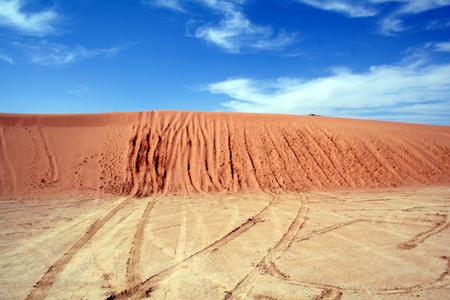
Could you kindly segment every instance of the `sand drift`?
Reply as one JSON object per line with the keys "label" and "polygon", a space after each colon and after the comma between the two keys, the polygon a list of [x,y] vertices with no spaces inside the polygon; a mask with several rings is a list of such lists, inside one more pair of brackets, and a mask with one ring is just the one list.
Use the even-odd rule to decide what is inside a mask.
{"label": "sand drift", "polygon": [[144,112],[74,115],[34,115],[0,114],[0,157],[1,181],[0,198],[5,199],[23,199],[70,198],[84,196],[133,195],[139,197],[154,195],[186,195],[210,193],[258,193],[301,192],[309,190],[324,190],[374,188],[409,186],[447,185],[450,181],[450,127],[307,116],[195,112]]}

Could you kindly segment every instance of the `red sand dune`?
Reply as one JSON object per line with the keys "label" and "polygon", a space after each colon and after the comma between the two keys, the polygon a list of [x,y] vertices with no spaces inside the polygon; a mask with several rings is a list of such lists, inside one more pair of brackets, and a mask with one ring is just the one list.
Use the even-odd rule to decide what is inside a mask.
{"label": "red sand dune", "polygon": [[262,192],[271,193],[304,191],[314,189],[324,190],[434,185],[450,185],[450,127],[310,116],[168,111],[142,112],[72,115],[40,115],[0,114],[0,139],[1,199],[64,198],[86,196],[132,195],[213,193],[222,192],[241,193]]}

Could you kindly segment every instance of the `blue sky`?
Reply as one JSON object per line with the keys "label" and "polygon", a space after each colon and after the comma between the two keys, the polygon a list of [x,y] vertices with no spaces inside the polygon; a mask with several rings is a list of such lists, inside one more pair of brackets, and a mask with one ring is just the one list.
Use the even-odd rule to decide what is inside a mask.
{"label": "blue sky", "polygon": [[80,113],[149,110],[187,110],[306,114],[430,124],[450,125],[450,0],[183,0],[45,0],[0,0],[0,111],[23,113]]}

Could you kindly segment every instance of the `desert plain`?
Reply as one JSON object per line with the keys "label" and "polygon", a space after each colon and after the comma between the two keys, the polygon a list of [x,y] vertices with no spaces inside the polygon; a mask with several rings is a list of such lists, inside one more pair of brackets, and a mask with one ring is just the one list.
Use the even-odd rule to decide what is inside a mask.
{"label": "desert plain", "polygon": [[38,115],[0,114],[0,299],[259,299],[446,299],[450,291],[450,127],[311,116],[165,111],[74,115]]}

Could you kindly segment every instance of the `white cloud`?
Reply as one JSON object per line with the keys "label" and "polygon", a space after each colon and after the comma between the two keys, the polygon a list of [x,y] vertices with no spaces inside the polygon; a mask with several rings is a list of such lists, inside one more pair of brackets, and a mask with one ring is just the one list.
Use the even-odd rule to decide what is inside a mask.
{"label": "white cloud", "polygon": [[195,32],[195,36],[219,47],[229,52],[234,53],[240,52],[242,48],[251,48],[265,50],[279,49],[293,43],[295,36],[282,33],[275,37],[273,31],[269,26],[260,26],[253,24],[249,21],[238,7],[231,3],[221,3],[220,7],[216,7],[223,13],[223,17],[217,25],[208,25],[197,28]]}
{"label": "white cloud", "polygon": [[78,85],[73,88],[67,90],[67,93],[78,96],[79,97],[83,96],[85,94],[91,90],[91,89],[84,85]]}
{"label": "white cloud", "polygon": [[446,20],[442,21],[435,20],[431,20],[426,26],[425,29],[428,30],[442,29],[443,28],[450,27],[450,21]]}
{"label": "white cloud", "polygon": [[341,68],[334,69],[329,76],[305,80],[300,78],[289,78],[283,77],[270,81],[262,81],[245,78],[233,78],[220,82],[210,84],[202,89],[215,94],[224,94],[234,99],[221,103],[231,111],[271,113],[307,114],[311,113],[323,115],[344,117],[382,119],[411,122],[437,122],[436,120],[449,123],[450,115],[450,64],[424,66],[416,63],[404,64],[400,65],[392,65],[374,66],[364,73],[354,73],[348,70]]}
{"label": "white cloud", "polygon": [[363,1],[329,0],[295,0],[297,1],[314,7],[320,9],[325,10],[334,11],[348,15],[350,17],[368,17],[377,15],[378,13],[373,6],[369,5]]}
{"label": "white cloud", "polygon": [[450,42],[443,42],[439,43],[435,43],[434,45],[435,49],[435,51],[444,52],[450,52]]}
{"label": "white cloud", "polygon": [[2,60],[11,64],[15,64],[14,63],[13,59],[6,55],[2,54],[0,54],[0,60]]}
{"label": "white cloud", "polygon": [[387,36],[391,36],[395,35],[396,32],[400,32],[406,30],[403,26],[401,21],[397,18],[391,17],[386,17],[379,22],[380,28],[380,33]]}
{"label": "white cloud", "polygon": [[150,5],[158,7],[162,7],[178,11],[183,12],[185,11],[181,4],[178,0],[141,0],[142,4],[146,5]]}
{"label": "white cloud", "polygon": [[191,24],[202,24],[193,30],[192,36],[201,39],[226,51],[232,53],[238,53],[245,49],[272,50],[282,49],[287,46],[295,42],[295,34],[289,34],[281,30],[279,34],[275,34],[273,29],[269,26],[257,25],[251,22],[244,13],[243,4],[247,1],[243,0],[191,0],[183,2],[175,0],[164,1],[160,0],[148,1],[150,0],[143,0],[142,3],[163,7],[182,12],[189,12],[181,3],[186,6],[189,3],[203,6],[209,9],[217,19],[213,22],[206,23],[199,21],[191,22]]}
{"label": "white cloud", "polygon": [[450,0],[295,0],[296,2],[300,2],[320,9],[334,11],[345,14],[351,17],[365,17],[374,16],[382,12],[382,6],[379,4],[388,3],[397,3],[399,7],[395,9],[395,15],[406,14],[415,14],[441,7],[450,5]]}
{"label": "white cloud", "polygon": [[54,24],[59,18],[58,14],[52,9],[40,11],[41,12],[28,13],[24,12],[24,6],[25,2],[20,0],[0,0],[0,26],[11,28],[25,35],[43,36],[55,31]]}
{"label": "white cloud", "polygon": [[124,48],[122,47],[117,47],[102,49],[88,49],[82,46],[78,45],[72,48],[59,44],[50,42],[46,40],[40,39],[34,42],[26,44],[14,43],[18,48],[22,49],[29,58],[32,63],[43,65],[58,67],[67,67],[83,59],[91,58],[97,56],[110,57],[115,55]]}
{"label": "white cloud", "polygon": [[[441,7],[450,5],[450,0],[391,0],[388,2],[399,2],[404,3],[399,9],[398,12],[400,14],[415,14],[430,10]],[[381,2],[387,2],[389,1],[387,0],[383,1]]]}
{"label": "white cloud", "polygon": [[[417,14],[434,9],[450,5],[450,0],[293,0],[323,10],[334,11],[352,17],[368,17],[384,15],[380,22],[380,33],[386,35],[394,35],[394,33],[406,30],[402,24],[402,16]],[[389,12],[385,12],[383,9],[385,3],[396,3],[398,7]],[[428,26],[428,29],[432,29],[433,27]]]}

